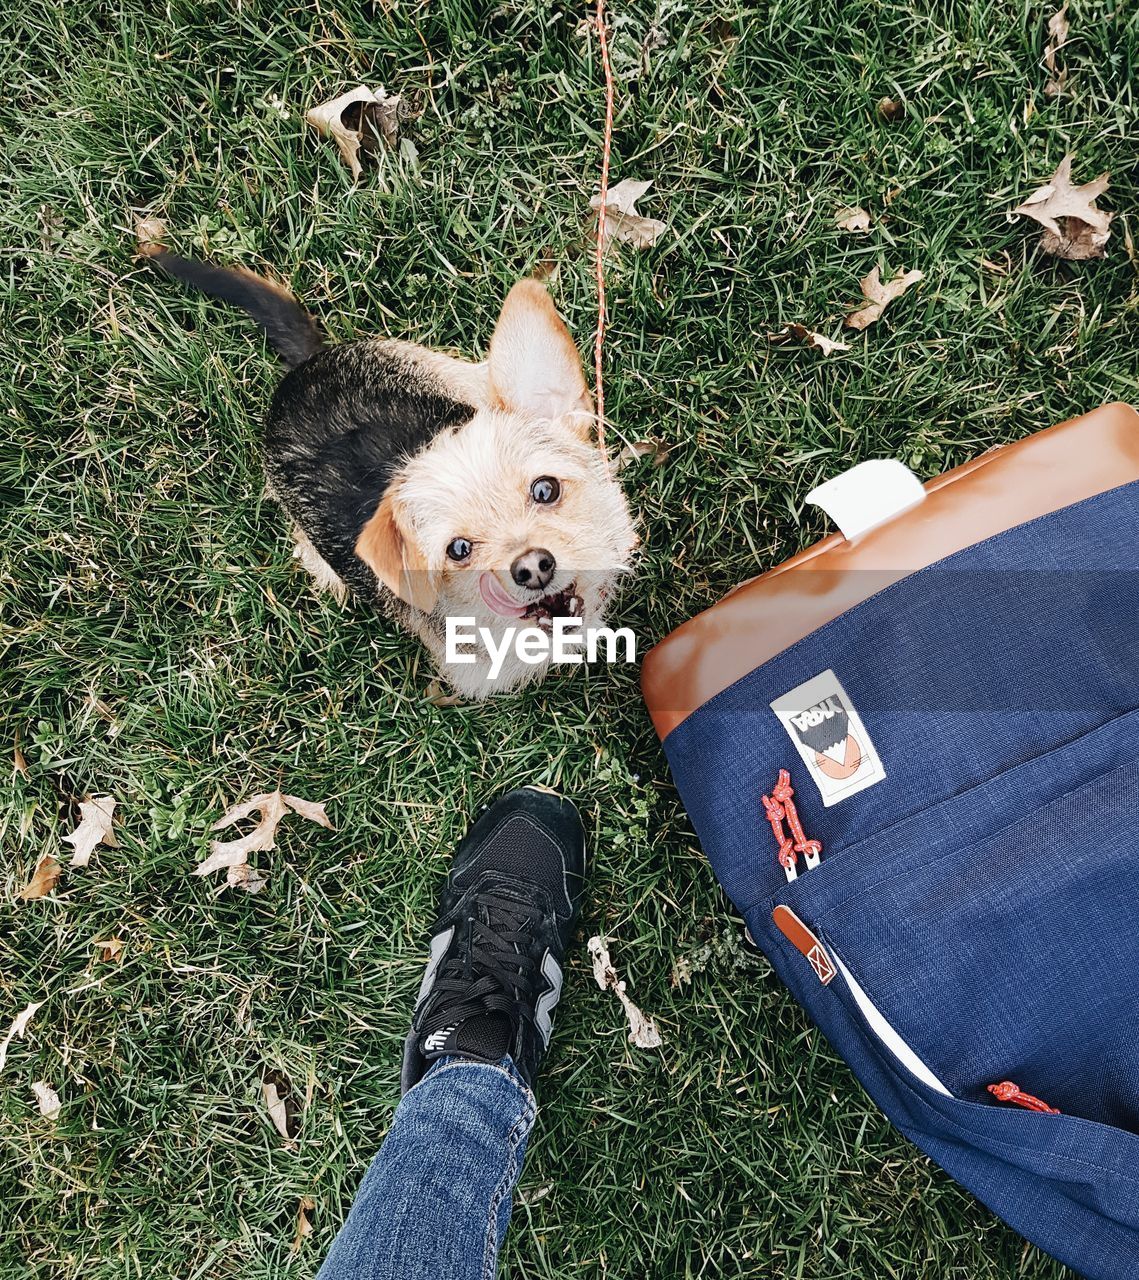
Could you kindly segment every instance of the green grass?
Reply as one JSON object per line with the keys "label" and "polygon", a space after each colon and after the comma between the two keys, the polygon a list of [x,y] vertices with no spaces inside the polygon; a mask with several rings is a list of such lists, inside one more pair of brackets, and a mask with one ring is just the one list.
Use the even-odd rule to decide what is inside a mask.
{"label": "green grass", "polygon": [[[579,801],[592,834],[593,868],[583,933],[605,930],[635,998],[661,1022],[662,1052],[631,1051],[614,1001],[591,985],[583,946],[575,954],[502,1274],[516,1277],[1049,1278],[1062,1275],[893,1132],[762,961],[744,954],[641,707],[634,670],[582,670],[502,703],[442,709],[424,703],[430,672],[419,645],[363,610],[315,599],[291,562],[282,519],[261,494],[256,434],[278,371],[247,322],[168,283],[132,257],[132,207],[167,218],[177,247],[280,271],[340,338],[381,332],[474,353],[483,350],[506,287],[552,249],[561,265],[556,298],[584,347],[595,317],[590,265],[581,248],[599,157],[600,72],[578,8],[516,0],[386,4],[26,3],[1,17],[4,114],[2,563],[4,751],[20,736],[30,773],[4,782],[0,1024],[32,1000],[47,1000],[0,1078],[0,1276],[105,1280],[313,1275],[396,1105],[399,1055],[437,885],[468,815],[499,788],[528,779],[557,785]],[[1044,99],[1043,30],[1052,6],[996,0],[724,4],[612,2],[619,88],[614,175],[655,179],[644,209],[672,227],[653,251],[611,259],[607,407],[625,438],[660,437],[668,463],[623,475],[644,534],[644,561],[619,610],[644,644],[823,531],[802,497],[815,482],[864,457],[898,455],[925,476],[1107,399],[1139,397],[1136,273],[1123,244],[1136,197],[1135,6],[1073,0],[1068,96]],[[276,784],[331,805],[335,834],[293,821],[270,856],[265,894],[235,897],[188,875],[225,805]],[[305,107],[363,79],[421,99],[417,168],[393,160],[359,187],[300,119]],[[1106,261],[1070,266],[1039,258],[1031,226],[1004,217],[1070,148],[1079,180],[1113,169],[1108,205],[1120,211]],[[873,263],[924,270],[926,279],[838,359],[766,344],[766,331],[797,320],[833,335]],[[120,798],[120,841],[38,903],[13,903],[41,852],[56,851],[87,791]],[[267,1072],[285,1073],[304,1116],[290,1149],[269,1128],[259,1094]],[[297,1199],[316,1198],[315,1235],[289,1259]],[[65,1103],[55,1126],[36,1113],[29,1083],[52,1081]],[[874,213],[870,235],[838,232],[832,212],[854,202]],[[629,80],[654,17],[663,37],[646,73]],[[710,949],[689,985],[670,984],[674,961]],[[883,94],[904,96],[907,118],[886,125],[874,109]],[[96,963],[93,940],[124,937],[121,964]]]}

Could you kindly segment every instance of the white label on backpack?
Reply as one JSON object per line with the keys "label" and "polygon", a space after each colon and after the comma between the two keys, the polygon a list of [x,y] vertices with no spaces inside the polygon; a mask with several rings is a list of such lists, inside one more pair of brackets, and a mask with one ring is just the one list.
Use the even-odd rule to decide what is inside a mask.
{"label": "white label on backpack", "polygon": [[829,807],[885,779],[885,770],[862,721],[834,672],[828,669],[775,700],[770,705],[789,735],[819,790],[825,806]]}

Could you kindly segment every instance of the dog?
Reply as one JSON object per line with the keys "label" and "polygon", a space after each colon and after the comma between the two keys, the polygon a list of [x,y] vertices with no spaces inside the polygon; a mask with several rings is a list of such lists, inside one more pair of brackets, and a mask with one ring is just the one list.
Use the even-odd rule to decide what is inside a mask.
{"label": "dog", "polygon": [[603,626],[605,608],[630,564],[638,540],[627,503],[592,436],[593,410],[577,350],[543,283],[525,278],[508,291],[484,362],[475,363],[400,340],[376,338],[327,347],[316,322],[286,289],[253,273],[160,251],[151,257],[167,274],[250,313],[289,369],[272,399],[264,429],[263,458],[268,490],[292,522],[298,557],[321,589],[367,600],[424,642],[441,674],[465,698],[510,692],[546,675],[551,657],[526,662],[511,648],[495,663],[483,645],[461,663],[446,661],[447,618],[472,618],[495,639],[500,656],[508,627],[537,626],[550,630],[556,617],[580,618],[584,629]]}

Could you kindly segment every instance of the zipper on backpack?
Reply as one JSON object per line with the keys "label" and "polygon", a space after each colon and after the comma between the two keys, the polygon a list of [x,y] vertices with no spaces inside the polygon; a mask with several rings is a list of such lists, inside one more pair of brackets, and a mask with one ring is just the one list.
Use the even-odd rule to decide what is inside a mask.
{"label": "zipper on backpack", "polygon": [[930,1088],[947,1097],[955,1096],[902,1037],[873,1002],[842,961],[788,906],[780,904],[773,910],[773,923],[788,940],[807,960],[822,986],[829,986],[836,976],[840,976],[854,1002],[877,1040],[908,1072]]}

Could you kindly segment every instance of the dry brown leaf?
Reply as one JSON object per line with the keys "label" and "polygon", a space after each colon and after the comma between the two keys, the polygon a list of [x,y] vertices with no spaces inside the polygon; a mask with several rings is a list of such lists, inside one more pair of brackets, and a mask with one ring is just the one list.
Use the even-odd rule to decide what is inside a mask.
{"label": "dry brown leaf", "polygon": [[880,99],[877,108],[879,116],[884,120],[891,123],[899,121],[905,117],[905,106],[903,101],[886,96]]}
{"label": "dry brown leaf", "polygon": [[594,978],[601,990],[612,990],[624,1007],[629,1027],[629,1040],[636,1046],[643,1049],[659,1048],[663,1041],[653,1019],[647,1016],[631,1001],[626,992],[626,983],[620,977],[612,963],[607,947],[608,939],[600,936],[594,936],[588,940],[588,948],[592,957]]}
{"label": "dry brown leaf", "polygon": [[923,278],[923,272],[916,270],[905,272],[883,285],[881,281],[879,267],[875,266],[869,274],[859,282],[864,298],[868,304],[846,316],[845,326],[862,331],[878,319],[890,303]]}
{"label": "dry brown leaf", "polygon": [[1004,261],[1000,262],[983,257],[979,261],[984,269],[992,274],[1006,277],[1012,274],[1012,261],[1008,251],[1004,250],[1002,254]]}
{"label": "dry brown leaf", "polygon": [[1108,189],[1110,174],[1105,172],[1089,183],[1074,187],[1071,183],[1071,164],[1073,157],[1069,152],[1064,158],[1051,178],[1011,212],[1010,216],[1022,215],[1037,221],[1044,229],[1039,243],[1043,253],[1069,260],[1085,260],[1103,257],[1114,212],[1097,209],[1094,201]]}
{"label": "dry brown leaf", "polygon": [[263,1097],[270,1119],[278,1132],[285,1140],[290,1140],[287,1109],[284,1100],[280,1097],[276,1085],[271,1082],[264,1082],[263,1087]]}
{"label": "dry brown leaf", "polygon": [[37,222],[39,230],[39,241],[41,249],[46,253],[53,251],[55,246],[62,238],[65,225],[65,220],[59,211],[49,204],[40,204],[37,210]]}
{"label": "dry brown leaf", "polygon": [[61,1101],[55,1090],[45,1082],[38,1081],[32,1083],[31,1087],[36,1097],[39,1110],[41,1114],[50,1119],[57,1119],[61,1109]]}
{"label": "dry brown leaf", "polygon": [[227,887],[240,889],[245,892],[252,894],[260,893],[267,885],[267,878],[247,863],[241,863],[227,868],[227,874],[226,879]]}
{"label": "dry brown leaf", "polygon": [[1066,83],[1067,71],[1066,66],[1057,70],[1057,54],[1067,41],[1069,33],[1068,10],[1068,2],[1066,0],[1060,10],[1052,16],[1047,25],[1048,38],[1044,55],[1044,62],[1050,78],[1045,86],[1045,95],[1049,97],[1058,97],[1062,92]]}
{"label": "dry brown leaf", "polygon": [[276,827],[289,811],[331,830],[335,828],[326,814],[324,802],[312,802],[277,791],[263,793],[232,807],[212,827],[213,831],[224,830],[256,813],[260,813],[259,821],[249,834],[227,842],[211,840],[210,855],[195,868],[193,875],[204,876],[223,869],[227,870],[227,885],[257,894],[266,884],[265,878],[246,864],[252,851],[266,851],[275,848]]}
{"label": "dry brown leaf", "polygon": [[290,1248],[290,1253],[295,1254],[299,1251],[305,1238],[312,1234],[313,1229],[310,1216],[315,1208],[315,1200],[310,1196],[301,1196],[299,1201],[296,1222],[296,1229],[294,1239]]}
{"label": "dry brown leaf", "polygon": [[314,802],[290,795],[285,795],[284,799],[289,808],[300,816],[329,830],[334,830],[333,825],[326,812],[325,802]]}
{"label": "dry brown leaf", "polygon": [[8,1031],[0,1043],[0,1072],[6,1064],[8,1050],[13,1039],[24,1037],[29,1022],[44,1002],[28,1003],[24,1010],[15,1018]]}
{"label": "dry brown leaf", "polygon": [[666,460],[669,450],[658,440],[649,438],[626,444],[618,454],[615,461],[615,470],[619,472],[636,461],[646,457],[651,458],[653,468],[662,466]]}
{"label": "dry brown leaf", "polygon": [[28,777],[29,775],[29,770],[26,759],[22,750],[19,732],[18,731],[13,744],[13,777],[18,775]]}
{"label": "dry brown leaf", "polygon": [[521,1204],[527,1205],[536,1203],[550,1195],[554,1189],[554,1185],[551,1181],[534,1187],[527,1187],[519,1189],[516,1193],[516,1197]]}
{"label": "dry brown leaf", "polygon": [[312,108],[305,115],[306,122],[324,136],[335,142],[356,181],[362,176],[365,163],[372,163],[381,143],[391,150],[398,142],[401,98],[397,95],[388,96],[382,86],[375,90],[360,85],[335,99]]}
{"label": "dry brown leaf", "polygon": [[118,961],[125,947],[125,941],[117,936],[109,939],[94,942],[95,950],[100,953],[97,958],[104,962]]}
{"label": "dry brown leaf", "polygon": [[785,345],[791,343],[799,343],[820,351],[824,357],[839,352],[850,351],[849,344],[830,339],[824,335],[808,329],[803,324],[793,323],[784,326],[780,331],[767,333],[768,342],[774,345]]}
{"label": "dry brown leaf", "polygon": [[119,846],[112,827],[113,817],[116,801],[110,796],[94,796],[80,804],[81,824],[71,833],[63,837],[64,841],[72,845],[73,849],[70,865],[72,869],[88,866],[94,848],[101,843],[115,849]]}
{"label": "dry brown leaf", "polygon": [[425,701],[434,706],[442,708],[463,704],[464,700],[462,696],[448,691],[439,678],[433,678],[428,684],[425,694]]}
{"label": "dry brown leaf", "polygon": [[62,876],[62,866],[52,855],[44,855],[37,864],[31,880],[19,894],[19,898],[24,901],[38,900],[50,893]]}
{"label": "dry brown leaf", "polygon": [[835,221],[839,229],[854,232],[860,232],[868,230],[870,225],[870,215],[864,208],[857,206],[853,207],[842,207],[835,212]]}
{"label": "dry brown leaf", "polygon": [[[652,181],[640,181],[625,179],[607,191],[605,239],[607,245],[614,240],[632,245],[637,249],[649,248],[667,229],[666,222],[644,217],[636,210],[636,202],[652,187]],[[593,196],[590,201],[592,209],[599,210],[601,203],[601,196]]]}
{"label": "dry brown leaf", "polygon": [[165,221],[159,218],[136,216],[134,220],[134,227],[138,251],[141,255],[150,257],[165,252],[168,229]]}

